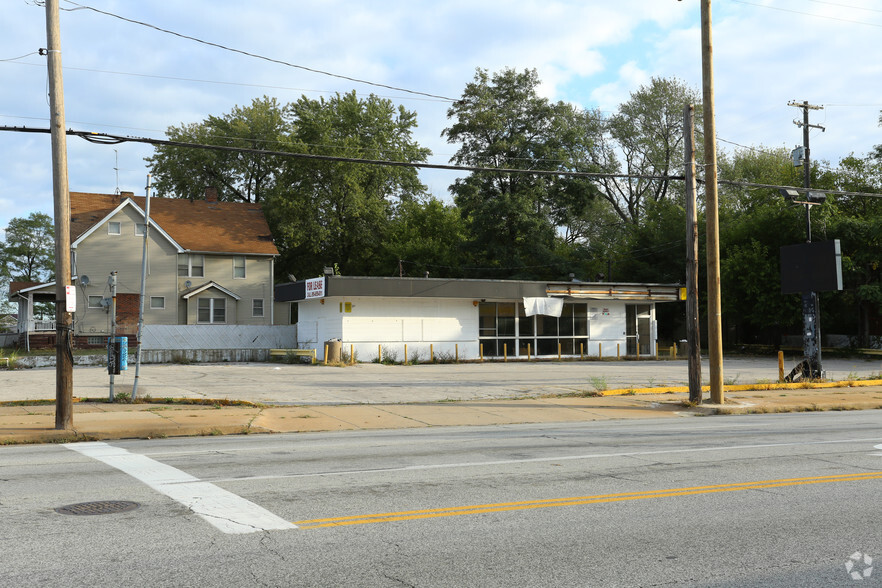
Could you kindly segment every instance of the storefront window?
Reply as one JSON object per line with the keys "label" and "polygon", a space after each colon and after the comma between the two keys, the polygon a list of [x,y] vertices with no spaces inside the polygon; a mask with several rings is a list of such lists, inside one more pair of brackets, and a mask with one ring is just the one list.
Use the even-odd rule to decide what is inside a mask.
{"label": "storefront window", "polygon": [[500,357],[555,356],[559,354],[571,356],[586,353],[589,331],[587,303],[565,303],[560,317],[540,315],[527,317],[522,303],[506,302],[485,302],[479,304],[479,335],[484,357]]}

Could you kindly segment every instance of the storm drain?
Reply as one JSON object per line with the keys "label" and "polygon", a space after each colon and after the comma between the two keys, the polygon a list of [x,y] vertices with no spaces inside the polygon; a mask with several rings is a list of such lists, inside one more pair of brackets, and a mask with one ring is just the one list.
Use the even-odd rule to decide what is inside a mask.
{"label": "storm drain", "polygon": [[133,510],[139,507],[140,503],[129,501],[94,501],[68,505],[56,508],[55,511],[61,514],[72,515],[99,515],[119,513]]}

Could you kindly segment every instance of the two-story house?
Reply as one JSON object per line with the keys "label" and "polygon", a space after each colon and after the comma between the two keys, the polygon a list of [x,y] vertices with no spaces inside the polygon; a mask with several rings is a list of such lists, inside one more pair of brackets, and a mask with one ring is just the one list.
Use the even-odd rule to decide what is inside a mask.
{"label": "two-story house", "polygon": [[[278,253],[260,204],[219,202],[214,189],[207,189],[205,200],[151,198],[146,263],[144,325],[273,325],[273,260]],[[77,309],[74,315],[74,337],[78,346],[102,346],[111,330],[112,289],[111,276],[115,271],[116,333],[132,337],[137,333],[146,215],[146,199],[126,192],[116,195],[71,192],[70,196],[72,273],[77,292]],[[54,283],[21,289],[10,296],[19,302],[20,329],[33,334],[37,326],[28,310],[42,293],[52,292]],[[43,321],[40,326],[54,331],[54,326]],[[53,336],[47,332],[46,342],[51,342]]]}

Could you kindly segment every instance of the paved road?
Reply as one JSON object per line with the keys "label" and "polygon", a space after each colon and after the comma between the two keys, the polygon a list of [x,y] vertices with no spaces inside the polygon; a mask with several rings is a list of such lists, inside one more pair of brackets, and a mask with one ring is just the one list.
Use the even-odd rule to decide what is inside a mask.
{"label": "paved road", "polygon": [[[869,570],[862,554],[882,558],[878,497],[882,491],[882,417],[878,411],[547,425],[516,426],[114,442],[107,444],[0,447],[0,512],[2,516],[0,585],[129,586],[531,586],[879,586],[878,571],[854,585],[847,572]],[[94,500],[128,500],[140,503],[139,509],[114,515],[72,516],[55,513],[55,507]],[[241,533],[280,522],[287,529]]]}
{"label": "paved road", "polygon": [[[343,367],[259,363],[241,364],[150,364],[142,366],[139,381],[139,394],[155,397],[218,398],[298,404],[385,403],[526,397],[542,394],[593,390],[600,386],[608,389],[684,385],[688,382],[686,361],[651,361],[614,361],[457,364],[402,366],[371,364]],[[0,401],[55,398],[55,368],[36,368],[0,372]],[[777,380],[777,358],[738,358],[725,359],[724,378],[726,383],[745,384]],[[109,377],[102,367],[76,367],[74,371],[73,394],[78,397],[99,398],[108,396]],[[882,373],[880,360],[832,359],[824,362],[829,380],[840,380]],[[115,378],[116,392],[131,391],[134,368]],[[704,382],[708,377],[708,366],[704,361]],[[786,367],[796,362],[788,359]]]}

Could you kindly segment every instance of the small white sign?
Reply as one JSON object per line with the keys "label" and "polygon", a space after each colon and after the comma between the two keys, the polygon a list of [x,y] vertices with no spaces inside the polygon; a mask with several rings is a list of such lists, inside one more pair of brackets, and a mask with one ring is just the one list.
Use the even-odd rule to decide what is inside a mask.
{"label": "small white sign", "polygon": [[66,311],[71,313],[76,311],[76,292],[75,287],[71,285],[66,285],[65,289]]}
{"label": "small white sign", "polygon": [[320,278],[307,279],[305,282],[305,299],[321,298],[325,296],[325,277],[318,277]]}

